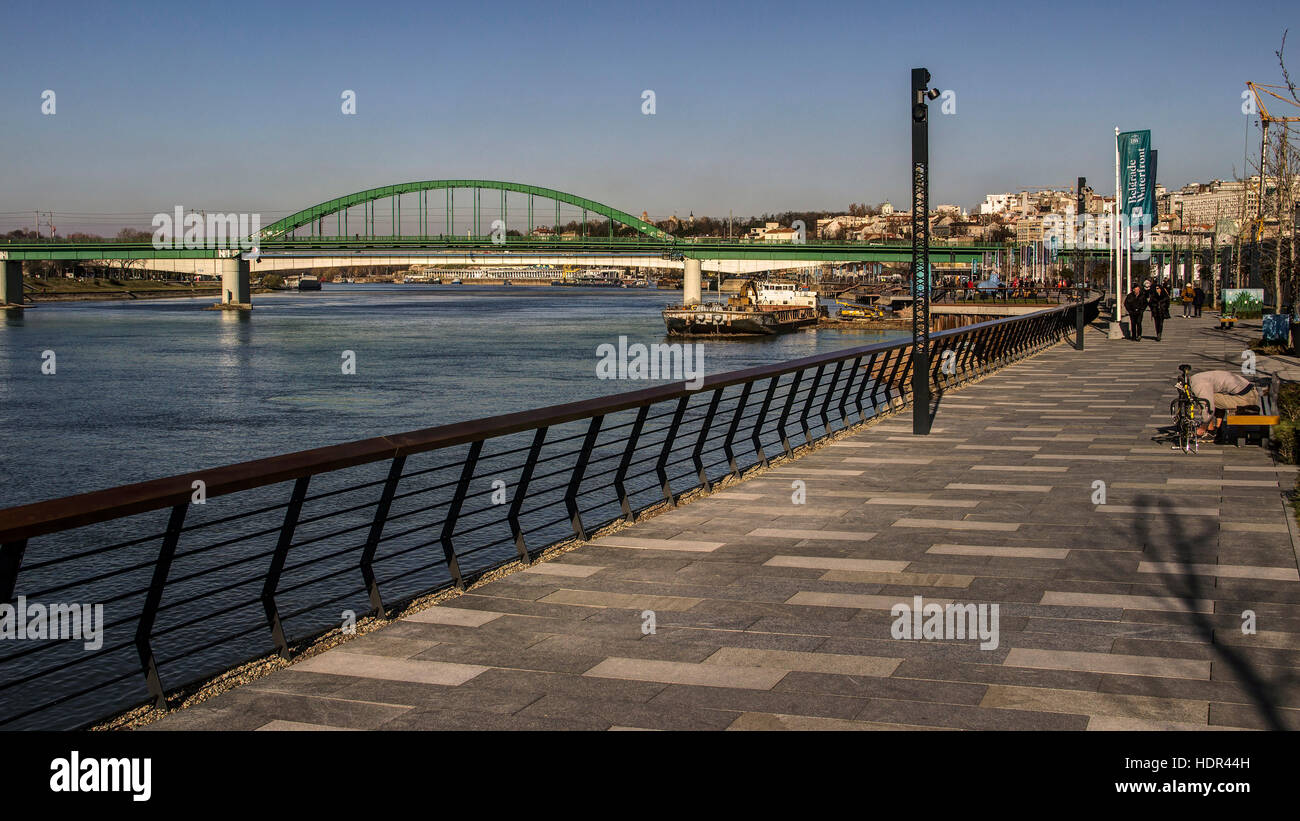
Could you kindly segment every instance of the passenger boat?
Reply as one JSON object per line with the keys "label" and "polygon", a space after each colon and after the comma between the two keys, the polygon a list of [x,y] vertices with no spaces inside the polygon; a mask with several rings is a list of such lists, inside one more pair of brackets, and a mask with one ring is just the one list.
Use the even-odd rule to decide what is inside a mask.
{"label": "passenger boat", "polygon": [[728,298],[727,302],[667,307],[662,312],[668,334],[675,336],[770,335],[790,331],[816,323],[820,310],[815,292],[802,289],[793,282],[762,282],[747,280],[738,294]]}
{"label": "passenger boat", "polygon": [[299,291],[318,291],[322,289],[321,282],[319,278],[313,275],[304,274],[299,279],[297,285]]}

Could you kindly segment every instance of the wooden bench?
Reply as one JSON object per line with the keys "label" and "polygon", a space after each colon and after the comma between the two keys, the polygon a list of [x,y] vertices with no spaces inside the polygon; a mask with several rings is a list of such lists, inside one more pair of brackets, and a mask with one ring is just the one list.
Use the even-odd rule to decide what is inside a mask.
{"label": "wooden bench", "polygon": [[[1280,390],[1280,378],[1275,374],[1270,377],[1258,376],[1254,379],[1256,390],[1260,397],[1259,404],[1254,413],[1240,412],[1225,414],[1224,441],[1232,439],[1232,429],[1236,427],[1236,443],[1239,448],[1245,444],[1252,434],[1257,434],[1263,447],[1267,448],[1270,442],[1272,426],[1279,422],[1277,400]],[[1250,411],[1253,406],[1244,406],[1237,411]]]}
{"label": "wooden bench", "polygon": [[1225,315],[1221,314],[1219,328],[1224,330],[1233,329],[1237,320],[1237,317],[1230,315]]}

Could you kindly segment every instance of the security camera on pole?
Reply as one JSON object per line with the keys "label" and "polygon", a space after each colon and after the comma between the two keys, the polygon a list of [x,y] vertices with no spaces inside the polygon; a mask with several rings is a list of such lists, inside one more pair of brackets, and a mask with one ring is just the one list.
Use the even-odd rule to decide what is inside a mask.
{"label": "security camera on pole", "polygon": [[941,91],[929,87],[930,73],[924,68],[912,69],[911,97],[912,117],[912,252],[911,260],[912,280],[912,329],[911,372],[913,396],[913,435],[928,435],[931,429],[929,380],[930,316],[929,305],[930,291],[928,199],[928,100],[939,98]]}

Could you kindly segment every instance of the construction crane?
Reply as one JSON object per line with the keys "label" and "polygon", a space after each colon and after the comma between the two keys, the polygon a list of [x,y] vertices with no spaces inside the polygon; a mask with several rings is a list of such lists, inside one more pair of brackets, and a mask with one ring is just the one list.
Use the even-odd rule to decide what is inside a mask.
{"label": "construction crane", "polygon": [[1265,101],[1270,97],[1296,108],[1300,109],[1295,100],[1283,96],[1272,89],[1289,91],[1288,86],[1253,83],[1248,81],[1246,84],[1253,97],[1254,105],[1261,124],[1260,177],[1254,235],[1256,243],[1262,238],[1263,225],[1264,189],[1269,128],[1271,123],[1287,123],[1300,122],[1300,116],[1277,116],[1270,113]]}

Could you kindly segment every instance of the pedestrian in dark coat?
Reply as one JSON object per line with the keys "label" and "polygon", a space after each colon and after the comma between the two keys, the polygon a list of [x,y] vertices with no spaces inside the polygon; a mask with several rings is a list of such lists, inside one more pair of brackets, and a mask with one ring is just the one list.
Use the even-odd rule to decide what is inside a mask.
{"label": "pedestrian in dark coat", "polygon": [[1193,301],[1194,313],[1194,317],[1201,317],[1202,309],[1204,305],[1206,296],[1205,292],[1198,283],[1194,290],[1194,297]]}
{"label": "pedestrian in dark coat", "polygon": [[1161,341],[1164,321],[1168,314],[1171,295],[1167,287],[1161,282],[1152,283],[1148,298],[1149,305],[1155,325],[1156,341]]}
{"label": "pedestrian in dark coat", "polygon": [[1142,333],[1142,317],[1147,308],[1147,299],[1140,284],[1135,282],[1130,293],[1124,297],[1124,307],[1129,319],[1130,329],[1130,339],[1134,341],[1140,341]]}

